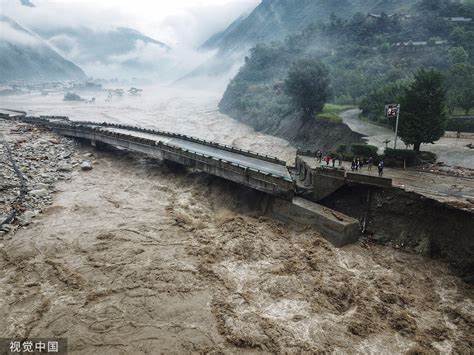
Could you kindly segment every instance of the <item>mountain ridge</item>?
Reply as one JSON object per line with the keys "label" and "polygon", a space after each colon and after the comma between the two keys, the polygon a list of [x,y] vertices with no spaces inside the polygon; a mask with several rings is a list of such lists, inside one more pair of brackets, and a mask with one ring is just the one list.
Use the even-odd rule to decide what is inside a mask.
{"label": "mountain ridge", "polygon": [[86,79],[86,75],[80,67],[63,57],[52,48],[35,33],[27,29],[12,19],[4,15],[0,15],[0,25],[2,29],[0,36],[0,81],[4,82],[11,81],[19,81],[23,80],[38,81],[73,80],[81,80]]}
{"label": "mountain ridge", "polygon": [[[103,30],[95,30],[85,26],[77,28],[62,27],[51,29],[43,29],[39,28],[35,29],[38,34],[67,56],[71,56],[80,62],[83,61],[95,61],[106,62],[110,56],[114,56],[121,55],[133,50],[137,41],[141,41],[146,44],[153,44],[161,47],[165,50],[171,49],[167,44],[145,35],[137,30],[126,27],[116,27]],[[71,53],[74,49],[78,53]]]}
{"label": "mountain ridge", "polygon": [[241,16],[223,31],[211,36],[201,47],[207,49],[219,49],[225,51],[249,48],[259,43],[282,40],[287,36],[302,30],[311,24],[327,20],[333,13],[342,18],[348,18],[357,12],[388,12],[393,11],[408,10],[415,1],[411,0],[407,1],[397,0],[382,1],[378,0],[334,0],[330,1],[324,0],[263,0],[251,13],[243,17]]}

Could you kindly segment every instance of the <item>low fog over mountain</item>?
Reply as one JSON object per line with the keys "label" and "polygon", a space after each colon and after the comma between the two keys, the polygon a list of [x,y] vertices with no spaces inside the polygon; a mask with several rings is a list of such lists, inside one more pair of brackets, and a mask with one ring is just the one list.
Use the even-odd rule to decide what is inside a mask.
{"label": "low fog over mountain", "polygon": [[166,54],[171,49],[168,45],[145,35],[134,29],[122,27],[116,27],[94,29],[87,27],[70,27],[48,28],[37,27],[36,31],[64,56],[83,67],[89,75],[102,77],[107,76],[115,76],[119,73],[126,76],[137,76],[151,74],[160,70],[160,57]]}
{"label": "low fog over mountain", "polygon": [[213,36],[201,46],[205,49],[219,49],[225,51],[246,49],[258,43],[284,39],[288,35],[302,30],[311,24],[327,20],[332,13],[345,19],[357,12],[387,12],[409,8],[415,1],[411,0],[407,1],[397,0],[383,1],[375,0],[264,0],[247,16],[240,17],[225,30]]}
{"label": "low fog over mountain", "polygon": [[239,16],[258,5],[259,0],[233,0],[222,2],[218,0],[186,0],[175,4],[164,1],[152,2],[144,0],[126,1],[88,1],[80,2],[63,0],[53,1],[40,1],[0,0],[0,5],[2,13],[38,35],[63,57],[81,67],[87,75],[94,78],[127,80],[140,78],[142,82],[170,83],[192,71],[211,57],[213,51],[200,51],[196,50],[203,42],[213,34],[224,29]]}
{"label": "low fog over mountain", "polygon": [[49,81],[71,79],[84,79],[86,76],[82,69],[70,61],[68,61],[50,47],[47,43],[34,33],[26,29],[8,17],[0,15],[0,81],[20,80],[41,81]]}
{"label": "low fog over mountain", "polygon": [[259,43],[283,40],[288,36],[299,32],[310,25],[327,21],[332,14],[342,18],[348,18],[357,12],[376,12],[376,13],[408,10],[415,1],[411,0],[407,1],[397,0],[384,1],[376,0],[334,0],[330,1],[324,0],[263,0],[254,10],[247,14],[242,15],[223,31],[215,34],[202,44],[200,50],[217,50],[216,55],[206,62],[199,66],[186,77],[215,76],[232,76],[242,64],[250,48]]}

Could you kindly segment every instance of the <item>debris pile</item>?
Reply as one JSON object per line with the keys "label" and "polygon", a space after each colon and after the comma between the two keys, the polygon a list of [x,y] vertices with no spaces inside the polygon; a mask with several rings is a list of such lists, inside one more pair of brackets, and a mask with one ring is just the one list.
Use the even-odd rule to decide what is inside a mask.
{"label": "debris pile", "polygon": [[434,173],[452,176],[459,177],[474,177],[474,169],[458,166],[448,166],[443,163],[438,163],[436,164],[429,164],[422,167],[422,171],[428,171]]}
{"label": "debris pile", "polygon": [[[31,126],[0,120],[0,224],[0,235],[15,229],[19,226],[25,226],[31,223],[33,218],[39,214],[45,206],[50,205],[52,201],[51,195],[55,188],[55,183],[60,180],[69,180],[74,167],[80,163],[73,158],[75,144],[72,140],[54,135]],[[22,194],[22,179],[24,185]],[[12,221],[11,216],[15,216]]]}

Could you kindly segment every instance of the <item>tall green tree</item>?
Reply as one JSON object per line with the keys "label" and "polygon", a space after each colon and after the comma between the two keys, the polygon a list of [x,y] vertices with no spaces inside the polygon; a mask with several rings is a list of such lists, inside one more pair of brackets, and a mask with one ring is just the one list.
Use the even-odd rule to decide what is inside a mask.
{"label": "tall green tree", "polygon": [[331,98],[329,73],[326,67],[320,61],[311,59],[304,59],[296,62],[291,66],[285,81],[285,92],[292,100],[295,105],[301,109],[306,119],[314,118],[314,114],[322,111],[325,103]]}
{"label": "tall green tree", "polygon": [[459,63],[452,66],[449,71],[447,82],[449,90],[448,96],[451,102],[458,107],[461,107],[467,116],[474,105],[474,66],[468,63]]}
{"label": "tall green tree", "polygon": [[399,135],[403,141],[407,144],[413,145],[415,151],[419,151],[422,143],[433,143],[443,136],[445,130],[446,120],[446,94],[443,81],[443,77],[441,73],[433,69],[429,70],[420,69],[415,75],[414,80],[410,86],[405,90],[403,95],[400,99],[401,109],[399,127]]}

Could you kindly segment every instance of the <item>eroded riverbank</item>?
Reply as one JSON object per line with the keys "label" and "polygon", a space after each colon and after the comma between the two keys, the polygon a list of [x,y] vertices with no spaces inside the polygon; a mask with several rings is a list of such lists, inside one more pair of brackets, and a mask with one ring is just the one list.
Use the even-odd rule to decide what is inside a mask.
{"label": "eroded riverbank", "polygon": [[69,181],[58,182],[51,205],[33,220],[30,226],[4,236],[1,242],[0,315],[1,337],[67,336],[72,353],[90,354],[180,352],[199,351],[206,352],[271,351],[277,352],[318,351],[404,353],[410,350],[466,353],[473,347],[473,290],[450,272],[445,264],[385,247],[362,243],[338,249],[328,244],[316,230],[296,225],[284,225],[262,215],[259,204],[261,195],[206,175],[174,170],[156,161],[130,155],[96,151],[83,147],[76,150],[73,157],[79,161],[87,158],[95,161],[93,170],[85,172],[75,167]]}

